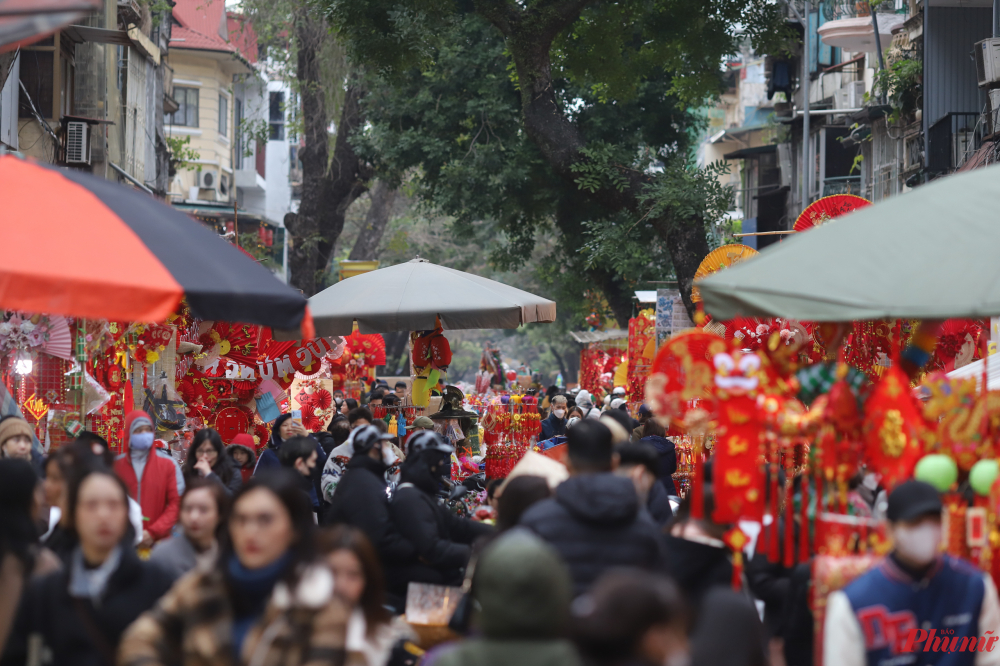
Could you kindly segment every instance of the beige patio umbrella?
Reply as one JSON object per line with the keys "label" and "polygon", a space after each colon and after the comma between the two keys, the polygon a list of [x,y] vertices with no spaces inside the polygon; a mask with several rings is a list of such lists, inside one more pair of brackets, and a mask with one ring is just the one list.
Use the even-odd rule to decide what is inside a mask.
{"label": "beige patio umbrella", "polygon": [[384,268],[343,280],[312,297],[308,302],[318,336],[349,335],[356,321],[362,334],[435,329],[438,318],[445,330],[467,329],[515,328],[528,322],[553,322],[556,316],[556,303],[493,280],[434,264],[419,257],[408,262]]}

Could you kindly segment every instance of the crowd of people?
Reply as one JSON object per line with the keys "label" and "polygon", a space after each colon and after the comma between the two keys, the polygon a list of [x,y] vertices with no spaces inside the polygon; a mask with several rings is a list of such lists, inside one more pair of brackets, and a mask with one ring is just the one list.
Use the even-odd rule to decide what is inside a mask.
{"label": "crowd of people", "polygon": [[[0,422],[0,666],[48,664],[85,666],[343,664],[627,666],[813,664],[812,620],[808,603],[808,564],[785,570],[751,545],[740,591],[733,589],[733,564],[722,535],[731,527],[712,523],[711,464],[706,465],[703,518],[692,518],[689,501],[677,498],[675,446],[645,407],[633,420],[614,396],[601,410],[590,394],[549,391],[541,438],[565,437],[569,478],[556,485],[532,474],[490,481],[486,493],[495,521],[478,521],[455,513],[448,502],[458,486],[451,479],[453,447],[424,416],[400,439],[367,409],[337,395],[345,410],[315,436],[287,413],[274,421],[268,443],[257,453],[252,438],[240,435],[227,446],[213,429],[197,431],[182,463],[158,445],[150,415],[136,410],[126,417],[126,451],[115,458],[103,438],[88,431],[42,459],[32,447],[32,427],[15,415]],[[928,485],[910,481],[889,495],[887,514],[897,545],[885,564],[829,598],[826,664],[877,664],[896,655],[892,646],[873,646],[858,617],[874,604],[886,603],[894,613],[912,613],[915,627],[962,617],[970,634],[1000,633],[1000,605],[990,577],[939,553],[941,500]],[[425,651],[402,615],[410,583],[453,586],[464,595],[449,625],[459,638]],[[368,403],[398,401],[404,386],[371,392]],[[995,663],[992,652],[982,652],[975,664]],[[781,500],[791,502],[792,484]]]}

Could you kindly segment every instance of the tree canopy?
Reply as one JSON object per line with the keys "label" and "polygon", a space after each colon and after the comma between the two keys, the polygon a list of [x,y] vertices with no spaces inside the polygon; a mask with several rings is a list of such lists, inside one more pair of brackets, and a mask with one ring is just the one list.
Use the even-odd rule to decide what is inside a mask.
{"label": "tree canopy", "polygon": [[559,240],[546,265],[547,277],[561,288],[560,301],[593,288],[601,293],[621,326],[631,314],[631,292],[640,282],[676,276],[690,309],[689,293],[695,269],[709,249],[711,228],[729,206],[731,194],[715,179],[721,167],[693,168],[692,150],[702,125],[701,105],[720,90],[722,60],[743,38],[771,46],[784,32],[779,6],[760,0],[325,0],[329,17],[355,62],[365,71],[364,129],[353,136],[357,150],[393,183],[415,173],[416,190],[425,203],[454,218],[455,234],[469,234],[473,224],[485,220],[494,226],[494,242],[483,248],[497,267],[512,269],[530,257],[539,233],[554,229]]}

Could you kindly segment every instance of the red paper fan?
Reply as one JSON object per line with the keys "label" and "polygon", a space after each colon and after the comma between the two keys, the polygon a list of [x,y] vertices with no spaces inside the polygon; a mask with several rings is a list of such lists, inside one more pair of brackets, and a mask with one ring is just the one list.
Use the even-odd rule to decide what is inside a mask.
{"label": "red paper fan", "polygon": [[798,217],[793,228],[797,233],[822,224],[830,220],[847,214],[861,208],[871,205],[870,201],[859,196],[850,194],[838,194],[821,198],[808,206]]}
{"label": "red paper fan", "polygon": [[386,361],[386,346],[384,338],[379,334],[361,334],[355,330],[351,335],[346,337],[347,347],[351,355],[362,353],[365,355],[365,365],[369,367],[385,365]]}

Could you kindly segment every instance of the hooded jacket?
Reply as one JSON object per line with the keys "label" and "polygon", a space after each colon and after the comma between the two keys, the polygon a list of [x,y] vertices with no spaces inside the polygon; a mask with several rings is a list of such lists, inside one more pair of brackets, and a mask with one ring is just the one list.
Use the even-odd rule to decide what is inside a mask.
{"label": "hooded jacket", "polygon": [[375,548],[384,566],[408,562],[414,559],[416,552],[412,544],[403,538],[391,519],[384,475],[386,467],[384,463],[375,460],[364,454],[354,456],[347,465],[332,504],[324,519],[324,524],[347,524],[362,530]]}
{"label": "hooded jacket", "polygon": [[621,566],[632,566],[651,569],[661,564],[662,553],[659,529],[644,509],[640,509],[639,501],[632,480],[608,473],[575,475],[558,486],[554,497],[537,503],[526,511],[519,524],[531,530],[554,547],[568,564],[576,595],[585,592],[606,569]]}
{"label": "hooded jacket", "polygon": [[[173,460],[158,455],[151,448],[143,468],[141,481],[137,478],[129,452],[119,455],[115,460],[113,470],[126,485],[130,497],[140,504],[142,511],[144,528],[148,531],[155,541],[165,538],[169,535],[178,517],[180,504],[176,466]],[[139,417],[151,418],[142,410],[135,410],[127,415],[125,421],[125,432],[130,432],[132,422]]]}
{"label": "hooded jacket", "polygon": [[256,473],[260,470],[280,467],[281,464],[277,454],[283,442],[280,433],[281,425],[291,417],[291,413],[282,414],[276,418],[271,428],[271,434],[266,447],[262,450],[252,473]]}
{"label": "hooded jacket", "polygon": [[[240,436],[236,436],[231,444],[225,448],[232,462],[233,467],[237,469],[244,483],[248,481],[252,475],[256,462],[256,455],[252,447],[236,441]],[[238,450],[245,452],[248,456],[248,461],[243,467],[239,466],[232,454]]]}
{"label": "hooded jacket", "polygon": [[480,608],[473,620],[482,632],[482,637],[464,641],[451,651],[442,653],[432,666],[578,666],[581,662],[574,646],[563,638],[568,625],[572,584],[566,569],[553,549],[526,531],[515,530],[500,537],[485,550],[478,563],[474,577],[472,593]]}
{"label": "hooded jacket", "polygon": [[650,435],[641,438],[640,442],[650,443],[658,452],[658,467],[657,478],[669,495],[677,496],[677,491],[672,476],[677,471],[677,461],[675,444],[666,437],[655,435]]}

